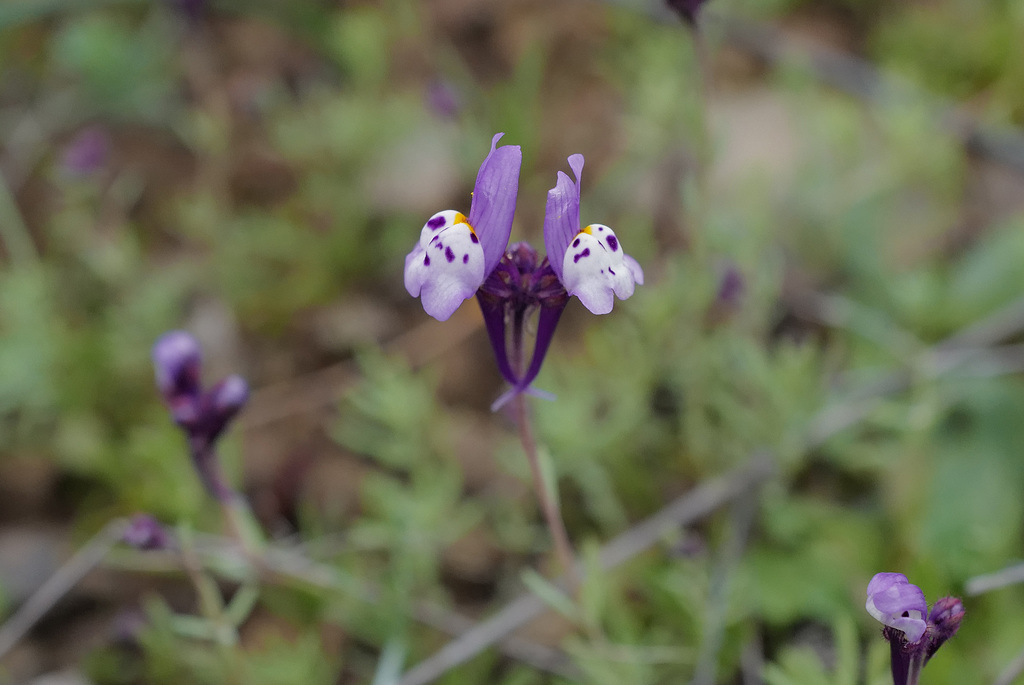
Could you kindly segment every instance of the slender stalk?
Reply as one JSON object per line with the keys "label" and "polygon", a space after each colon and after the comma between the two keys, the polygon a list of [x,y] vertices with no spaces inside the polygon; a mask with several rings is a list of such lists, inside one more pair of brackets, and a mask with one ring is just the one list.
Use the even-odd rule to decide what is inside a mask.
{"label": "slender stalk", "polygon": [[[691,114],[685,117],[687,131],[681,133],[682,138],[677,144],[680,150],[693,149],[692,183],[694,196],[683,198],[691,205],[687,213],[690,226],[686,228],[687,234],[683,236],[688,249],[694,249],[700,239],[702,229],[706,228],[710,198],[710,181],[713,156],[713,141],[710,110],[712,87],[711,56],[702,26],[696,21],[692,23],[685,22],[692,48],[698,97]],[[688,145],[687,140],[694,141]]]}
{"label": "slender stalk", "polygon": [[552,495],[551,490],[546,486],[540,464],[527,406],[525,394],[518,394],[513,400],[522,445],[530,466],[534,489],[553,540],[556,555],[565,573],[572,595],[576,594],[581,583],[575,563],[575,556],[557,503]]}
{"label": "slender stalk", "polygon": [[916,655],[911,660],[906,681],[907,685],[918,685],[923,663],[920,655]]}
{"label": "slender stalk", "polygon": [[712,144],[710,107],[713,85],[711,55],[707,41],[702,28],[698,23],[688,26],[693,49],[700,92],[699,115],[699,163],[704,183],[706,188],[706,179],[712,156]]}
{"label": "slender stalk", "polygon": [[[575,557],[558,504],[553,494],[554,483],[547,487],[541,467],[525,394],[519,393],[513,399],[514,407],[521,443],[529,463],[534,489],[552,538],[557,558],[564,571],[572,595],[576,596],[580,583],[579,575],[575,563]],[[517,310],[513,315],[511,340],[512,352],[511,362],[517,374],[521,376],[525,367],[522,343],[524,328],[525,311]]]}
{"label": "slender stalk", "polygon": [[32,627],[85,576],[97,566],[122,537],[128,524],[124,519],[115,519],[102,528],[93,538],[53,575],[45,581],[0,628],[0,657],[8,653]]}

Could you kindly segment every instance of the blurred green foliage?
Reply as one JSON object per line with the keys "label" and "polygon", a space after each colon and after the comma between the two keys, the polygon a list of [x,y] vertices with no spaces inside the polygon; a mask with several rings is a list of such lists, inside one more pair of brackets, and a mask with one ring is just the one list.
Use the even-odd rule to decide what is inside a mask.
{"label": "blurred green foliage", "polygon": [[[216,302],[239,340],[230,364],[260,387],[341,359],[353,360],[360,377],[330,422],[330,438],[365,466],[354,514],[300,506],[298,536],[311,540],[344,529],[343,545],[323,558],[355,588],[374,587],[376,602],[312,587],[266,588],[257,607],[286,627],[247,644],[218,645],[159,599],[149,602],[142,657],[101,650],[88,663],[97,683],[335,683],[343,670],[356,682],[371,682],[384,644],[407,644],[410,662],[434,652],[442,638],[411,620],[419,601],[456,602],[444,565],[446,552],[468,535],[480,533],[501,559],[488,599],[495,607],[524,586],[522,574],[548,550],[521,450],[502,415],[488,416],[498,486],[471,488],[459,457],[468,407],[442,403],[443,373],[372,346],[317,350],[301,323],[305,315],[363,296],[410,326],[425,318],[400,287],[402,260],[432,208],[420,204],[418,171],[454,170],[463,202],[491,134],[500,130],[525,153],[517,235],[539,239],[539,207],[566,153],[587,154],[582,218],[610,223],[647,270],[647,283],[610,316],[594,319],[572,302],[537,384],[559,399],[531,402],[544,455],[557,471],[566,519],[589,572],[565,647],[585,682],[639,685],[687,681],[713,644],[718,682],[734,681],[745,649],[764,647],[768,685],[888,683],[887,646],[862,608],[867,580],[877,571],[902,570],[933,599],[959,591],[968,577],[1003,567],[1021,556],[1024,478],[1021,378],[930,377],[917,367],[927,347],[1006,305],[1024,293],[1024,214],[1000,208],[956,250],[946,240],[963,223],[978,165],[940,128],[926,102],[869,108],[819,87],[798,67],[742,82],[705,110],[688,33],[618,7],[585,6],[599,36],[569,44],[587,65],[583,79],[558,43],[572,33],[573,17],[552,20],[552,30],[493,35],[525,18],[500,15],[487,25],[492,41],[444,33],[425,5],[397,1],[334,7],[324,3],[217,4],[219,25],[263,21],[285,35],[285,54],[317,65],[211,96],[190,64],[213,40],[160,3],[77,2],[74,6],[22,0],[0,12],[0,123],[15,155],[17,121],[35,121],[45,142],[32,170],[51,198],[5,224],[0,291],[0,458],[45,460],[87,484],[79,526],[139,510],[208,530],[220,525],[152,388],[148,348],[163,330],[194,324],[198,303]],[[1024,124],[1024,6],[1021,2],[817,3],[782,0],[736,11],[785,20],[812,10],[847,16],[868,56],[930,92],[962,102],[987,121]],[[683,491],[743,463],[759,448],[777,455],[782,473],[762,490],[748,546],[736,560],[722,552],[736,530],[725,511],[612,572],[597,568],[597,546]],[[964,629],[930,664],[923,679],[934,685],[990,680],[1024,642],[1023,587],[968,599]],[[809,449],[806,433],[820,408],[842,406],[866,380],[910,369],[912,388],[877,405],[861,424]],[[157,149],[81,177],[61,169],[60,145],[88,121],[121,133],[122,151],[141,136]],[[765,101],[792,130],[754,133],[779,140],[766,156],[730,147],[728,119]],[[450,684],[562,682],[486,653],[442,679]],[[784,310],[793,286],[839,292],[850,305],[840,326],[816,326]],[[673,174],[674,153],[700,159],[706,125],[712,159],[740,158],[726,177]],[[447,120],[423,103],[424,82],[440,77],[462,88],[465,108]],[[722,317],[711,317],[725,263],[742,274],[743,296]],[[601,95],[575,111],[553,85],[579,80]],[[329,655],[321,626],[340,627],[352,640]],[[273,180],[239,192],[236,177],[252,166]],[[245,472],[243,447],[233,438],[222,450],[237,474]],[[403,155],[425,141],[444,152],[418,162]],[[23,223],[39,259],[15,247]],[[697,553],[673,552],[689,534],[703,542]],[[233,96],[245,99],[242,117],[226,115]],[[485,345],[479,333],[460,345]]]}

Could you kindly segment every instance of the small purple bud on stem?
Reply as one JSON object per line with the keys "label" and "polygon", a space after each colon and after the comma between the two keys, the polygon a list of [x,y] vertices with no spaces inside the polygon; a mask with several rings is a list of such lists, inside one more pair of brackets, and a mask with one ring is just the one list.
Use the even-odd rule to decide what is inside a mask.
{"label": "small purple bud on stem", "polygon": [[61,165],[68,174],[81,177],[87,176],[101,170],[108,161],[110,150],[110,139],[106,131],[97,126],[90,126],[80,131],[64,148],[61,159]]}
{"label": "small purple bud on stem", "polygon": [[193,336],[183,331],[171,331],[160,337],[154,345],[152,352],[157,386],[160,391],[170,403],[174,397],[182,394],[197,397],[200,392],[200,376],[201,354],[200,346]]}
{"label": "small purple bud on stem", "polygon": [[924,660],[925,664],[944,643],[955,635],[959,628],[962,619],[965,614],[965,610],[960,599],[955,597],[945,597],[936,601],[928,617],[929,629],[929,641]]}
{"label": "small purple bud on stem", "polygon": [[162,336],[154,345],[152,353],[157,385],[175,421],[185,432],[195,468],[206,489],[219,501],[225,502],[234,497],[234,493],[224,480],[216,454],[216,441],[248,400],[250,390],[245,380],[238,375],[228,376],[204,393],[200,380],[201,353],[199,345],[193,336],[183,331],[172,331]]}
{"label": "small purple bud on stem", "polygon": [[710,328],[722,324],[728,320],[740,309],[746,289],[746,279],[734,263],[730,262],[725,263],[721,268],[715,297],[705,312],[705,325]]}
{"label": "small purple bud on stem", "polygon": [[708,0],[666,0],[668,7],[675,12],[687,23],[692,26],[696,25],[698,14],[701,8]]}
{"label": "small purple bud on stem", "polygon": [[463,99],[461,94],[451,82],[445,80],[437,79],[428,84],[425,96],[426,102],[430,110],[443,119],[453,120],[458,119],[463,109]]}
{"label": "small purple bud on stem", "polygon": [[131,519],[127,528],[122,535],[122,542],[140,550],[158,550],[167,549],[170,545],[170,538],[161,524],[152,516],[148,514],[137,514]]}
{"label": "small purple bud on stem", "polygon": [[236,415],[246,403],[249,396],[249,386],[241,376],[233,375],[226,378],[215,385],[209,391],[211,407],[223,421],[227,422]]}
{"label": "small purple bud on stem", "polygon": [[528,242],[518,242],[509,246],[507,253],[512,263],[518,270],[521,275],[532,275],[536,269],[539,260],[537,251]]}

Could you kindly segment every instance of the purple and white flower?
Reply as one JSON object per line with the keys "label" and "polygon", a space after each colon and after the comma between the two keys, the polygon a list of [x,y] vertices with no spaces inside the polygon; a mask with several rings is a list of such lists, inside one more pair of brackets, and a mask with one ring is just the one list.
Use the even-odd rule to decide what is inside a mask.
{"label": "purple and white flower", "polygon": [[568,161],[576,179],[575,183],[564,173],[559,170],[555,188],[549,190],[544,225],[545,245],[555,273],[569,294],[577,296],[587,309],[596,314],[606,314],[612,310],[615,296],[623,300],[632,296],[636,284],[643,284],[644,274],[638,262],[623,251],[613,230],[602,224],[591,224],[580,228],[580,183],[584,160],[581,154],[569,156]]}
{"label": "purple and white flower", "polygon": [[[525,243],[508,244],[514,215],[522,155],[519,146],[497,146],[501,133],[493,137],[491,148],[477,175],[469,216],[451,209],[433,215],[422,228],[420,240],[405,260],[405,285],[411,296],[420,297],[426,312],[441,321],[447,320],[464,301],[475,294],[480,305],[500,373],[512,388],[493,404],[494,410],[516,395],[525,392],[544,395],[529,388],[540,369],[558,321],[571,295],[575,295],[592,313],[605,314],[612,310],[614,298],[625,299],[632,295],[636,284],[643,284],[643,272],[636,260],[625,254],[613,230],[602,224],[580,225],[580,176],[584,162],[583,155],[572,155],[568,160],[577,182],[559,171],[555,187],[548,194],[543,232],[548,257],[541,259],[535,249]],[[538,316],[534,345],[528,363],[523,348],[526,318],[535,312]]]}
{"label": "purple and white flower", "polygon": [[199,477],[210,494],[219,500],[224,501],[234,496],[234,492],[223,479],[215,451],[216,442],[233,419],[248,400],[249,390],[246,381],[238,375],[228,376],[204,392],[201,383],[201,349],[194,337],[183,331],[171,331],[160,337],[153,346],[152,355],[157,386],[174,420],[185,433],[193,462]]}
{"label": "purple and white flower", "polygon": [[440,321],[447,320],[464,301],[473,295],[501,260],[508,242],[514,216],[522,154],[519,146],[496,146],[503,133],[493,136],[490,152],[479,169],[473,193],[469,217],[453,210],[442,211],[431,217],[422,228],[419,243],[405,259],[405,287],[413,297],[420,297],[425,311]]}
{"label": "purple and white flower", "polygon": [[895,685],[916,685],[922,668],[945,642],[955,635],[965,612],[962,602],[957,597],[944,597],[936,601],[930,613],[923,593],[919,587],[910,583],[904,574],[887,572],[875,575],[869,583],[867,590],[866,610],[884,625],[883,636],[889,641],[891,650],[891,671]]}
{"label": "purple and white flower", "polygon": [[866,607],[869,614],[885,625],[903,632],[908,642],[913,643],[921,639],[927,628],[926,618],[928,609],[923,592],[918,586],[911,584],[903,573],[877,573],[868,584]]}

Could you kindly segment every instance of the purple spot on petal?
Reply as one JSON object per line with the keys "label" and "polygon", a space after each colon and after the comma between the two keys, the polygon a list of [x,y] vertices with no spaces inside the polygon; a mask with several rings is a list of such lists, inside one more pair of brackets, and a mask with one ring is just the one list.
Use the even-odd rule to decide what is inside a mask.
{"label": "purple spot on petal", "polygon": [[576,263],[582,258],[590,255],[590,251],[589,248],[585,248],[582,252],[575,255],[574,258],[574,263]]}
{"label": "purple spot on petal", "polygon": [[469,259],[469,255],[467,254],[465,254],[462,261],[464,265],[465,264],[468,264]]}
{"label": "purple spot on petal", "polygon": [[453,262],[456,256],[449,246],[445,250],[445,257],[449,263]]}
{"label": "purple spot on petal", "polygon": [[610,250],[614,252],[617,251],[618,244],[617,239],[611,235],[607,237],[606,242]]}
{"label": "purple spot on petal", "polygon": [[612,268],[611,270],[610,266],[608,270],[610,274],[614,276],[616,274]]}
{"label": "purple spot on petal", "polygon": [[427,227],[432,230],[436,230],[445,224],[445,217],[441,214],[430,219],[427,223]]}
{"label": "purple spot on petal", "polygon": [[435,246],[438,250],[443,250],[444,246],[442,242],[440,241],[436,241]]}
{"label": "purple spot on petal", "polygon": [[603,226],[599,226],[598,229],[599,232],[603,232],[604,228]]}
{"label": "purple spot on petal", "polygon": [[580,243],[580,239],[578,238],[576,238],[572,244],[572,247],[578,247]]}
{"label": "purple spot on petal", "polygon": [[475,244],[479,243],[479,239],[475,233],[476,232],[471,232],[471,241]]}
{"label": "purple spot on petal", "polygon": [[425,255],[423,262],[424,266],[429,266],[430,264],[430,262],[429,255]]}

